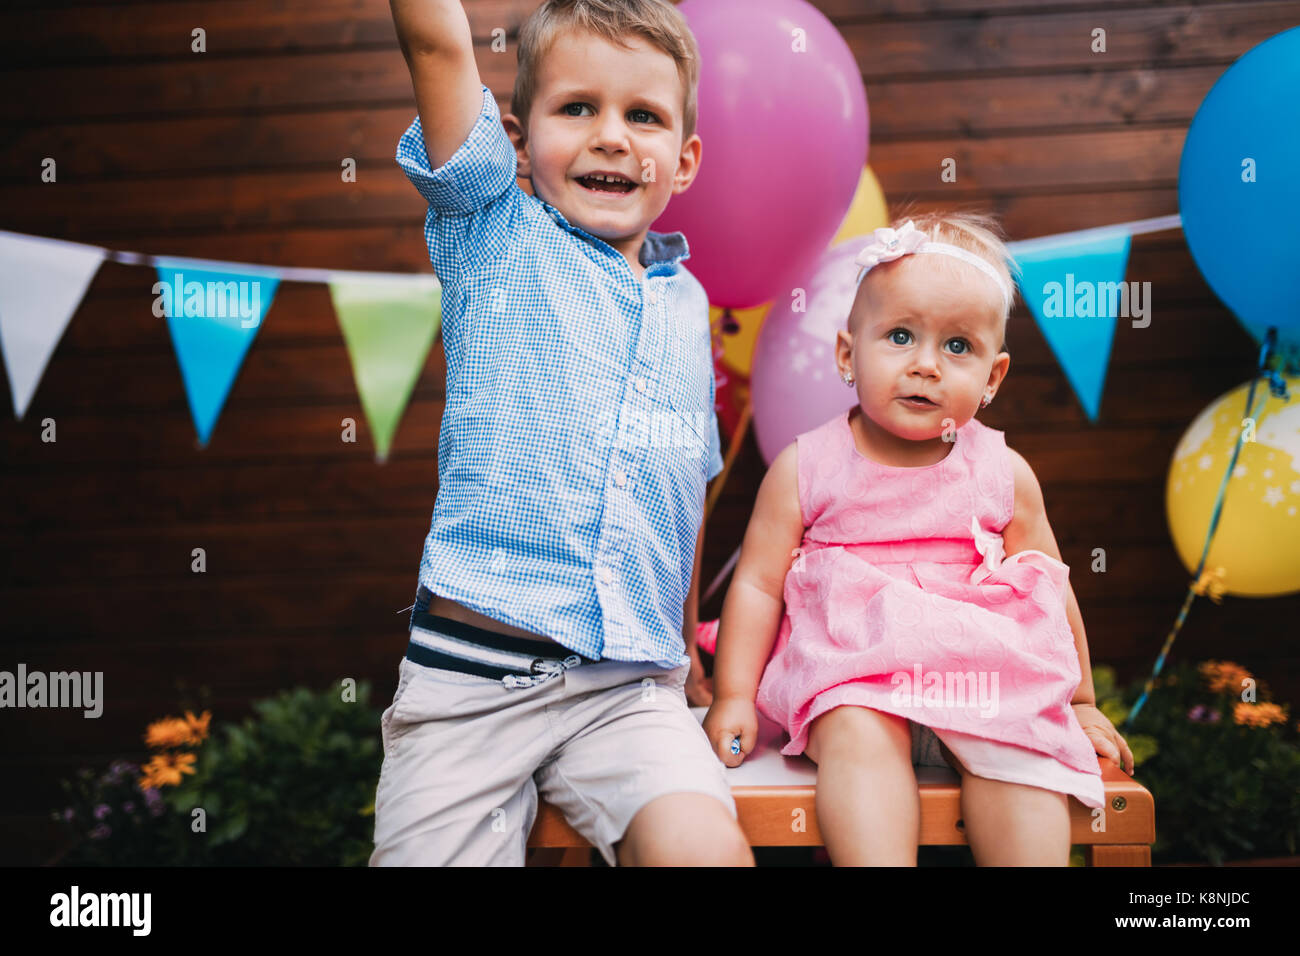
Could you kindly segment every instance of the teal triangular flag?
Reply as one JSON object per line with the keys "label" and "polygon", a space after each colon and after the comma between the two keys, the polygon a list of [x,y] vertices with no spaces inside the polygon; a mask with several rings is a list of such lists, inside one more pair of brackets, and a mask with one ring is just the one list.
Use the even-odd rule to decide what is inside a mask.
{"label": "teal triangular flag", "polygon": [[192,416],[202,447],[206,445],[237,374],[275,294],[279,279],[264,275],[201,271],[181,262],[157,260],[158,285],[154,286],[155,301],[162,304],[181,371]]}
{"label": "teal triangular flag", "polygon": [[1035,242],[1030,250],[1018,251],[1014,243],[1009,246],[1021,270],[1020,287],[1025,300],[1091,421],[1097,419],[1118,315],[1132,305],[1123,287],[1132,236],[1121,234],[1116,236],[1042,247]]}

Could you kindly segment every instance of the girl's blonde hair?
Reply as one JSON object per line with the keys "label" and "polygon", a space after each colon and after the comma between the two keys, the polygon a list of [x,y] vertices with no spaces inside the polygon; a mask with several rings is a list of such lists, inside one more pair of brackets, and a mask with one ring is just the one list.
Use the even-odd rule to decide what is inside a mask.
{"label": "girl's blonde hair", "polygon": [[518,66],[510,111],[526,125],[536,89],[536,78],[542,59],[560,33],[565,31],[586,30],[624,47],[627,35],[639,35],[674,59],[684,91],[683,114],[683,143],[695,133],[697,114],[697,90],[700,62],[698,46],[682,14],[665,0],[547,0],[526,19],[519,32]]}
{"label": "girl's blonde hair", "polygon": [[[1018,287],[1015,280],[1020,276],[1020,269],[1005,242],[1006,234],[1000,223],[991,213],[975,210],[943,210],[921,211],[911,202],[896,211],[890,223],[890,228],[897,229],[910,219],[916,230],[925,233],[930,241],[947,243],[977,255],[989,263],[1012,292],[1001,319],[1004,338],[1007,319],[1016,301]],[[972,290],[991,296],[991,286],[986,278],[978,276],[972,268],[962,268],[960,261],[944,256],[929,256],[936,268],[949,268],[953,280],[967,285]]]}

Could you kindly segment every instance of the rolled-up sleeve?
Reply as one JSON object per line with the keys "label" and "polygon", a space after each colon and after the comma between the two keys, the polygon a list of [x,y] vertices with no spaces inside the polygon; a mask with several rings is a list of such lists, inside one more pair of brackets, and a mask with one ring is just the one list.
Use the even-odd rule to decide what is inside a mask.
{"label": "rolled-up sleeve", "polygon": [[509,241],[511,221],[523,192],[516,183],[517,162],[514,148],[504,130],[496,102],[487,86],[482,86],[483,100],[481,111],[465,141],[441,167],[432,170],[424,141],[421,120],[418,115],[399,140],[395,161],[429,205],[424,233],[435,271],[444,282],[454,281],[458,274],[478,262],[501,257]]}
{"label": "rolled-up sleeve", "polygon": [[418,115],[399,141],[396,157],[397,163],[436,213],[445,215],[472,214],[500,196],[515,183],[517,163],[514,149],[502,126],[498,107],[489,89],[484,85],[482,109],[468,136],[447,162],[436,170],[431,169],[423,137],[421,121]]}

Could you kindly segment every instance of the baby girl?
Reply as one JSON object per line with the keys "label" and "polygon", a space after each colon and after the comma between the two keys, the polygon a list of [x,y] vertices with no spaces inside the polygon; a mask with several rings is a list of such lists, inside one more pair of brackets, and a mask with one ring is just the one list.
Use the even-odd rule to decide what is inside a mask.
{"label": "baby girl", "polygon": [[1104,797],[1097,752],[1132,769],[1129,746],[1096,707],[1082,619],[1030,465],[974,414],[992,401],[1009,368],[1004,336],[1014,294],[1011,257],[992,217],[969,213],[917,215],[880,230],[859,257],[859,289],[834,353],[842,381],[855,390],[856,404],[799,437],[777,455],[761,485],[719,625],[713,701],[703,727],[722,763],[737,767],[756,744],[758,709],[786,729],[783,755],[806,753],[817,765],[816,817],[835,865],[916,865],[920,808],[913,765],[949,765],[961,775],[964,830],[978,865],[1066,865],[1070,846],[1068,796],[1099,809]]}

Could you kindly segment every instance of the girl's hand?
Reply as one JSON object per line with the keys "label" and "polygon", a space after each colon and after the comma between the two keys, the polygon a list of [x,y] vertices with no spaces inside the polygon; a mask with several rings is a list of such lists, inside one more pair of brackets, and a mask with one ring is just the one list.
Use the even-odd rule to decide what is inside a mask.
{"label": "girl's hand", "polygon": [[[756,744],[758,726],[757,713],[754,701],[741,697],[715,699],[703,722],[703,728],[717,756],[728,767],[738,767]],[[740,737],[740,752],[733,754],[731,750],[732,739]]]}
{"label": "girl's hand", "polygon": [[1076,716],[1082,728],[1092,742],[1097,753],[1115,760],[1121,769],[1133,775],[1134,771],[1133,755],[1129,746],[1110,721],[1094,704],[1077,703],[1072,705]]}
{"label": "girl's hand", "polygon": [[684,687],[684,692],[689,706],[709,706],[713,703],[712,678],[706,677],[697,647],[693,642],[687,651],[690,658],[690,669]]}

